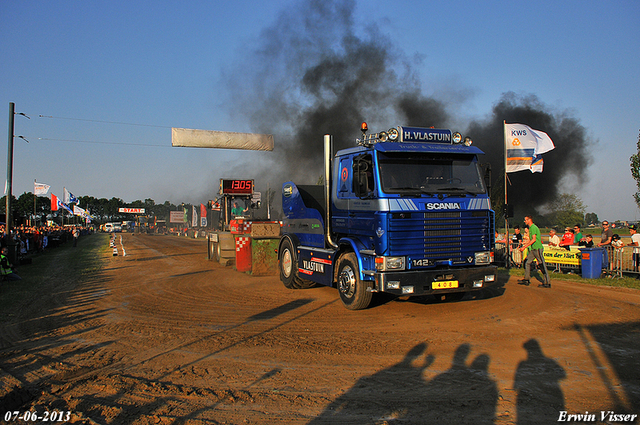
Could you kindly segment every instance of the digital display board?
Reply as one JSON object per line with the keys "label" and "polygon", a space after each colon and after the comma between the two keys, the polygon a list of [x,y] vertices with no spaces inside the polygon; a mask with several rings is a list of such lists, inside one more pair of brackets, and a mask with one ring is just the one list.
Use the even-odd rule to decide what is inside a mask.
{"label": "digital display board", "polygon": [[241,195],[251,195],[253,192],[253,180],[231,179],[221,179],[220,184],[220,194]]}

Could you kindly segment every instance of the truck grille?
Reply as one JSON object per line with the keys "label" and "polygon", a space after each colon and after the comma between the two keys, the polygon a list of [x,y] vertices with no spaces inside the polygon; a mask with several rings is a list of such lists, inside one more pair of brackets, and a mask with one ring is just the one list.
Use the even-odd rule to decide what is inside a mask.
{"label": "truck grille", "polygon": [[401,217],[394,214],[390,216],[389,231],[389,255],[406,255],[416,258],[426,258],[434,260],[445,260],[464,261],[478,251],[489,251],[491,242],[490,238],[493,232],[491,211],[475,211],[468,211],[423,213],[412,213]]}

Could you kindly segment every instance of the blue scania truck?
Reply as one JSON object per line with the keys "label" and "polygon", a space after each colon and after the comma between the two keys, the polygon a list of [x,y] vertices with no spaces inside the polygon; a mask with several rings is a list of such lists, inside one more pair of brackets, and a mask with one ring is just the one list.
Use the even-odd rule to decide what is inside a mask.
{"label": "blue scania truck", "polygon": [[291,181],[283,184],[282,197],[284,219],[278,253],[280,279],[287,288],[300,289],[321,285],[337,287],[345,308],[356,310],[368,308],[374,293],[386,293],[401,296],[434,295],[441,298],[461,298],[466,292],[479,290],[496,284],[496,268],[492,261],[494,242],[494,214],[478,158],[482,151],[471,145],[471,140],[449,130],[400,126],[374,134],[368,134],[367,124],[362,123],[362,139],[356,139],[356,146],[333,153],[333,140],[331,135],[324,135],[325,185],[297,185]]}

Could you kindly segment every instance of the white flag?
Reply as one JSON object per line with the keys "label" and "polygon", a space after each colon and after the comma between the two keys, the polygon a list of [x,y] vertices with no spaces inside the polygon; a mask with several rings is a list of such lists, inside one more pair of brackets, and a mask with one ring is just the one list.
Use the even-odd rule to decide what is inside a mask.
{"label": "white flag", "polygon": [[193,205],[192,208],[192,227],[197,227],[198,225],[198,215],[197,210],[195,205]]}
{"label": "white flag", "polygon": [[34,195],[47,195],[49,188],[50,190],[50,186],[45,184],[41,183],[34,182]]}
{"label": "white flag", "polygon": [[526,125],[520,124],[505,124],[505,140],[507,156],[506,161],[506,172],[508,173],[526,170],[533,172],[542,172],[543,165],[542,154],[553,150],[555,147],[550,137],[544,132],[533,129]]}
{"label": "white flag", "polygon": [[63,188],[63,202],[67,204],[74,203],[78,203],[78,199],[70,192],[66,188]]}
{"label": "white flag", "polygon": [[82,208],[76,205],[74,205],[73,208],[73,214],[79,216],[83,217],[86,215],[86,211]]}

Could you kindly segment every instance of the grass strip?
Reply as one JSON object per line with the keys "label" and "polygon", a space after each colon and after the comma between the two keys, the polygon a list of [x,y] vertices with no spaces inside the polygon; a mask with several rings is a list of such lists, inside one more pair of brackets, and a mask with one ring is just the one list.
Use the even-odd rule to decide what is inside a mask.
{"label": "grass strip", "polygon": [[83,282],[96,279],[101,273],[101,269],[104,263],[104,255],[109,249],[108,243],[109,239],[109,234],[99,233],[80,237],[75,248],[71,239],[58,247],[47,249],[43,252],[31,255],[32,263],[18,266],[15,271],[23,279],[19,281],[4,281],[0,283],[0,324],[15,320],[21,316],[31,314],[28,310],[38,308],[43,312],[52,308],[46,303],[58,304],[64,299],[64,295],[76,288]]}

